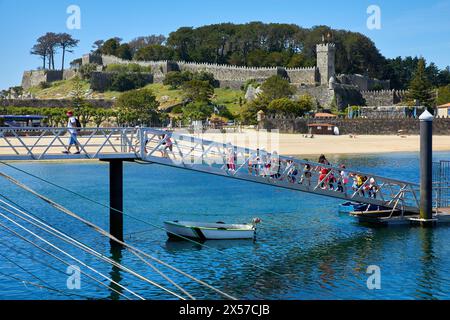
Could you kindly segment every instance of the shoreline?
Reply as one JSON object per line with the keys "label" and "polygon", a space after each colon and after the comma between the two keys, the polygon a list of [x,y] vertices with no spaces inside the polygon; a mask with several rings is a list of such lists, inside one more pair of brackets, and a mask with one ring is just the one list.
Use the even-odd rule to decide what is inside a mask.
{"label": "shoreline", "polygon": [[[270,133],[263,131],[246,130],[239,133],[230,133],[208,132],[200,134],[194,134],[195,137],[226,144],[230,143],[234,145],[255,150],[258,148],[272,152],[276,150],[281,155],[295,157],[315,157],[323,154],[328,157],[339,156],[376,155],[384,154],[419,153],[420,149],[420,135],[411,136],[401,135],[368,135],[354,136],[344,135],[340,136],[328,135],[317,135],[312,138],[306,138],[304,134],[276,133]],[[450,152],[450,136],[439,136],[437,135],[433,137],[433,152]],[[90,162],[90,159],[68,159],[48,160],[41,160],[39,161],[80,162]],[[0,154],[7,154],[12,151],[0,140]],[[182,134],[190,135],[185,132],[178,132]]]}
{"label": "shoreline", "polygon": [[[252,145],[251,141],[259,141],[259,144],[267,144],[267,150],[274,149],[278,151],[281,155],[297,156],[334,155],[359,155],[397,153],[411,153],[420,151],[420,135],[360,135],[356,136],[343,135],[339,136],[329,135],[315,135],[314,138],[305,138],[305,134],[276,133],[272,134],[263,132],[259,133],[255,131],[248,131],[241,133],[229,133],[225,134],[215,133],[206,133],[198,135],[204,139],[240,145],[254,149],[258,147],[254,142]],[[435,135],[433,138],[433,152],[450,152],[450,136],[441,136]]]}

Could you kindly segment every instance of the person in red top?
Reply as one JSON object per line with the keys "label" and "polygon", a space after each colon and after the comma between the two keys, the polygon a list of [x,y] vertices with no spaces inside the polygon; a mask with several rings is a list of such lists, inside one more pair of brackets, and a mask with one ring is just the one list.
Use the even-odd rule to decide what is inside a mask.
{"label": "person in red top", "polygon": [[[320,170],[319,182],[321,183],[321,188],[324,189],[326,188],[326,183],[328,182],[328,178],[326,179],[325,179],[330,171],[330,169],[323,167],[319,167],[316,169]],[[328,166],[331,164],[329,162],[324,155],[321,155],[318,162],[321,164]]]}

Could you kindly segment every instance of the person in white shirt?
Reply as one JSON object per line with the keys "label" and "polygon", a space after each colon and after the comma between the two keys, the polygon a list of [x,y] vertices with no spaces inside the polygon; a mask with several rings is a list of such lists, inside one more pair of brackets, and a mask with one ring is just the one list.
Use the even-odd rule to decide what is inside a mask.
{"label": "person in white shirt", "polygon": [[68,119],[68,123],[67,127],[70,134],[70,136],[67,150],[63,151],[63,153],[68,154],[70,153],[70,150],[72,146],[76,146],[75,147],[77,151],[73,154],[80,154],[79,145],[77,138],[78,128],[77,124],[77,120],[74,116],[73,112],[72,111],[68,111],[66,115],[67,115]]}

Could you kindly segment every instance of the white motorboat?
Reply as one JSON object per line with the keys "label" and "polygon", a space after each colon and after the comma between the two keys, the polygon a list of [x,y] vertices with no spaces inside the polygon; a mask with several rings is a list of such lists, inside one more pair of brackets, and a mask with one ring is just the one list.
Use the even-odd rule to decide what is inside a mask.
{"label": "white motorboat", "polygon": [[221,222],[211,223],[184,221],[168,221],[164,222],[165,228],[167,233],[170,238],[175,238],[180,239],[186,238],[203,241],[208,240],[221,240],[244,239],[254,239],[256,232],[256,224],[260,222],[260,218],[255,218],[251,224],[228,224]]}

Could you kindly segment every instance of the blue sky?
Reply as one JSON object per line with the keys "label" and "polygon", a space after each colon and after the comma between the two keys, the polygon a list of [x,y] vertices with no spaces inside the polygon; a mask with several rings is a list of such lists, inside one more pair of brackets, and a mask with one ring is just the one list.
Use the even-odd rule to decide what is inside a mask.
{"label": "blue sky", "polygon": [[[433,0],[429,1],[357,0],[336,1],[320,0],[313,1],[295,0],[228,0],[224,1],[206,0],[173,0],[169,1],[139,0],[116,1],[110,0],[0,0],[0,38],[3,44],[0,52],[0,89],[20,84],[22,71],[37,68],[41,63],[39,58],[28,53],[39,36],[49,31],[70,33],[77,39],[81,40],[78,48],[68,56],[68,62],[90,51],[92,43],[96,40],[118,36],[127,41],[137,36],[152,34],[167,34],[181,26],[195,26],[223,22],[243,23],[251,21],[294,23],[304,27],[310,27],[316,25],[328,25],[335,28],[360,32],[370,37],[385,57],[408,56],[422,56],[442,68],[450,64],[450,0]],[[69,30],[65,27],[68,16],[66,12],[68,5],[78,5],[81,10],[81,30]],[[381,30],[369,30],[366,25],[368,6],[374,4],[381,8]]]}

